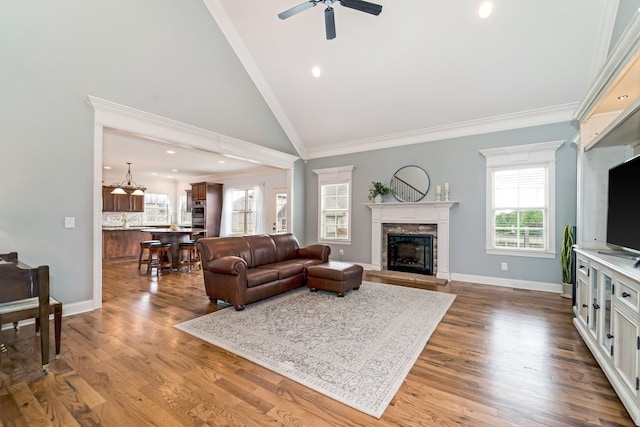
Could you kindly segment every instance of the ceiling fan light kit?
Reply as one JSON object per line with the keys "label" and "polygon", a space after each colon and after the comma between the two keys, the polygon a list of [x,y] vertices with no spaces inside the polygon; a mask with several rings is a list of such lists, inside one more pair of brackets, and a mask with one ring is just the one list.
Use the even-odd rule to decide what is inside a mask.
{"label": "ceiling fan light kit", "polygon": [[330,6],[336,2],[345,7],[357,10],[363,12],[378,16],[382,10],[382,6],[377,4],[371,3],[361,0],[309,0],[309,1],[293,7],[277,15],[279,18],[284,20],[303,11],[311,8],[321,3],[327,6],[324,12],[325,20],[325,30],[327,40],[333,40],[336,36],[334,9]]}

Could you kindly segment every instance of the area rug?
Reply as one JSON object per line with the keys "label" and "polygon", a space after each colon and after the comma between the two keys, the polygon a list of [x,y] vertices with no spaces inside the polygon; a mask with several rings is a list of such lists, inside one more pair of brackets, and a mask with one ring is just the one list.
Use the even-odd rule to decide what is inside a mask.
{"label": "area rug", "polygon": [[380,418],[455,298],[455,295],[419,289],[364,281],[359,290],[348,292],[344,298],[338,298],[335,293],[320,291],[312,293],[305,287],[259,302],[247,305],[246,310],[238,312],[232,306],[180,324],[175,327],[254,362],[367,414]]}

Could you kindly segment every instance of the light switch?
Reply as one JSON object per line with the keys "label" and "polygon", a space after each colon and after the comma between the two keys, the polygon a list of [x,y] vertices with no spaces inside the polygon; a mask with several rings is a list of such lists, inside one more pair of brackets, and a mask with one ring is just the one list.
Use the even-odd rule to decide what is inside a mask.
{"label": "light switch", "polygon": [[64,224],[65,228],[75,228],[75,217],[65,217],[64,220]]}

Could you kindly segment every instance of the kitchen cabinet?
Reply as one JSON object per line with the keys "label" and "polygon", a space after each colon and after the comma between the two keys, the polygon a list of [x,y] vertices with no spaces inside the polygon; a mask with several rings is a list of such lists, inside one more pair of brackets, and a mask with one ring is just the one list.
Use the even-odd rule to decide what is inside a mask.
{"label": "kitchen cabinet", "polygon": [[207,191],[207,185],[206,181],[201,183],[195,183],[191,184],[192,188],[192,200],[206,201]]}
{"label": "kitchen cabinet", "polygon": [[[222,213],[223,193],[223,184],[207,182],[202,182],[198,183],[192,183],[192,199],[194,204],[198,200],[205,209],[204,216],[204,226],[207,237],[218,237],[220,234],[220,226]],[[195,218],[192,216],[192,224],[196,227],[202,227],[194,222]]]}
{"label": "kitchen cabinet", "polygon": [[102,212],[144,212],[144,196],[136,196],[129,194],[120,195],[111,193],[115,187],[111,186],[103,186],[102,193],[103,207]]}

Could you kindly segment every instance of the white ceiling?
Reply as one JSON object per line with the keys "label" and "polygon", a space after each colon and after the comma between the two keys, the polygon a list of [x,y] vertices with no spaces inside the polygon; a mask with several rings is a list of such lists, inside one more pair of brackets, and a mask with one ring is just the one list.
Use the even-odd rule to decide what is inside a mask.
{"label": "white ceiling", "polygon": [[[306,159],[519,127],[570,120],[604,61],[615,11],[610,10],[613,2],[598,0],[493,0],[494,12],[484,21],[477,16],[481,0],[430,0],[376,1],[384,7],[379,17],[334,4],[337,38],[329,41],[325,39],[324,5],[320,4],[285,20],[279,20],[276,14],[304,2],[300,0],[203,0],[302,158]],[[255,165],[226,158],[224,165],[218,164],[219,156],[178,147],[180,153],[168,160],[163,143],[126,135],[114,131],[105,133],[104,164],[125,169],[129,160],[140,174],[161,173],[178,179],[243,169]],[[320,79],[311,75],[312,66],[320,66],[323,70]]]}
{"label": "white ceiling", "polygon": [[194,178],[215,174],[223,174],[260,167],[258,165],[244,161],[170,142],[154,140],[109,128],[105,128],[103,134],[103,167],[108,167],[112,173],[119,175],[124,179],[128,167],[127,162],[131,163],[131,172],[135,181],[142,184],[150,179],[187,181]]}
{"label": "white ceiling", "polygon": [[[522,117],[534,124],[569,120],[603,61],[613,17],[608,8],[612,3],[600,0],[494,0],[494,13],[484,21],[478,17],[479,0],[430,0],[376,1],[384,7],[379,17],[334,4],[337,38],[329,41],[325,39],[323,4],[318,5],[285,20],[278,19],[277,14],[304,2],[296,0],[204,0],[209,9],[303,158],[311,158],[367,149],[373,144],[391,146],[399,143],[427,141],[453,134],[453,129],[481,125],[486,118],[493,122]],[[318,65],[324,70],[320,79],[311,76],[311,67]]]}

